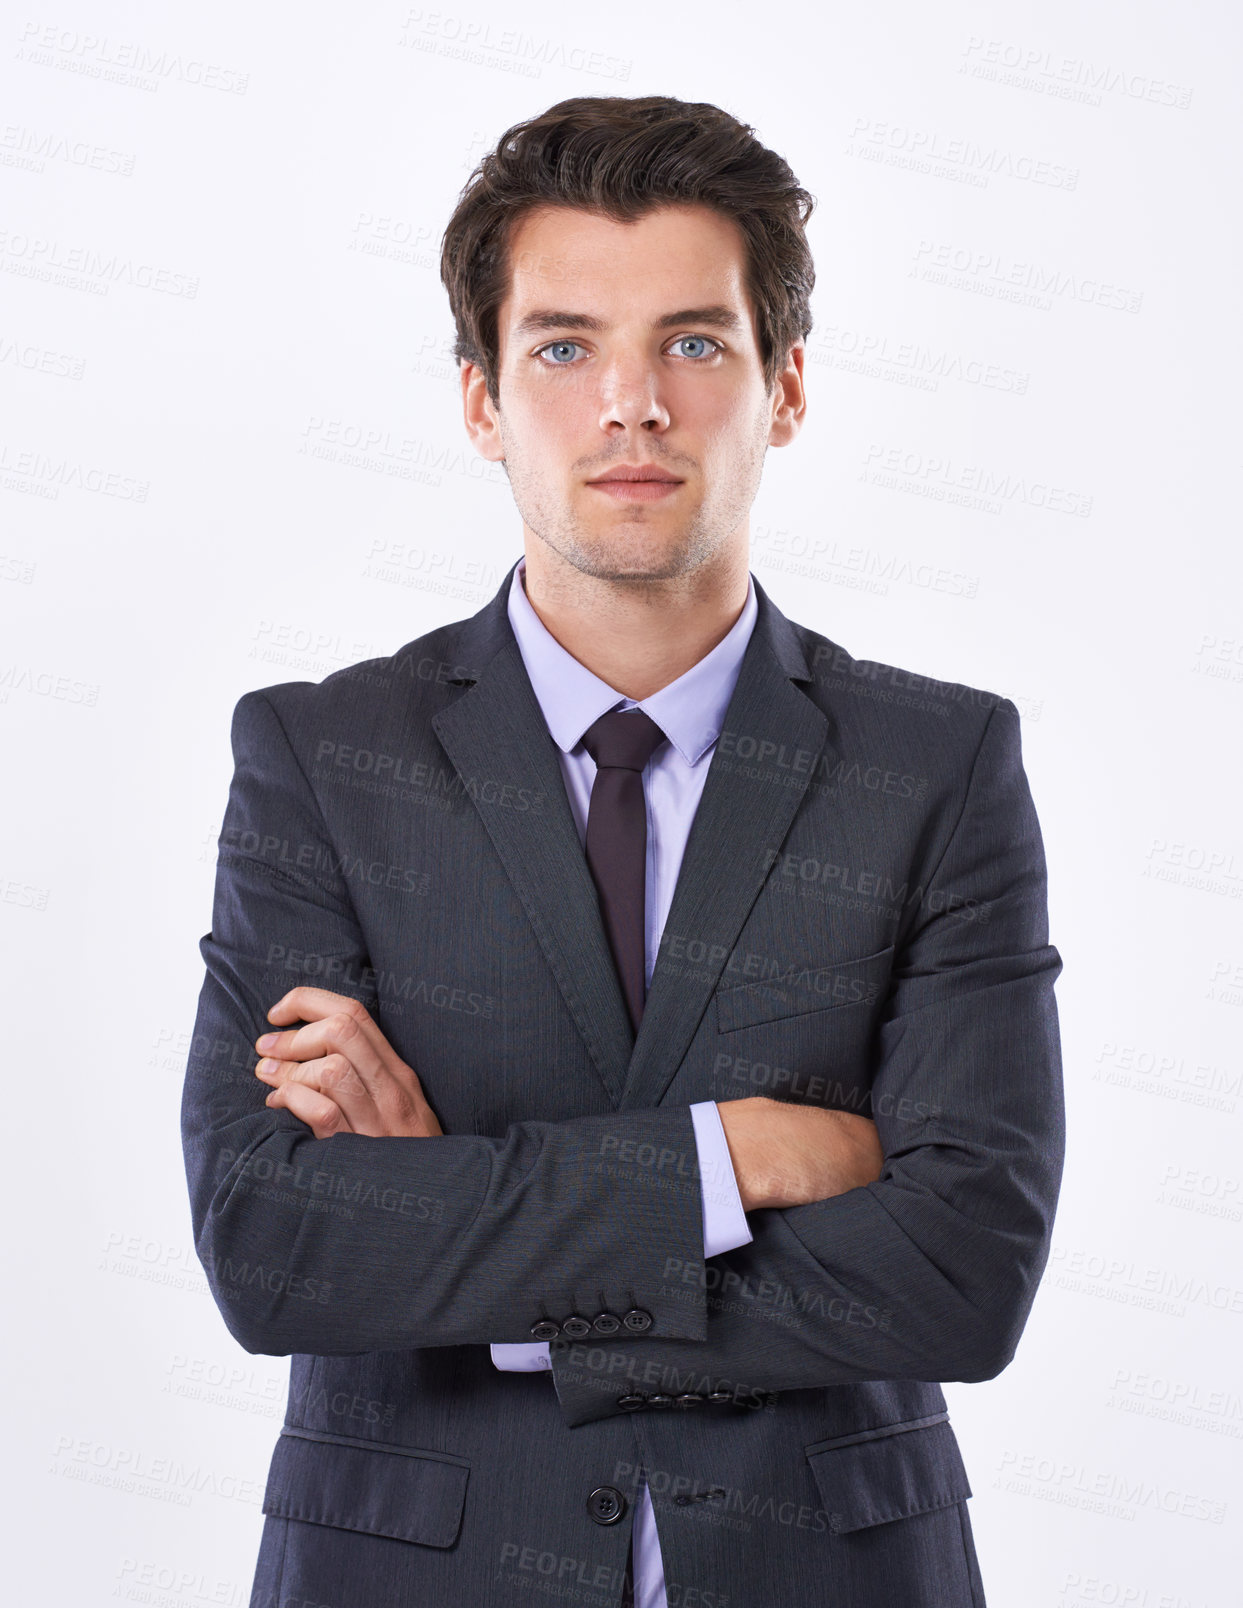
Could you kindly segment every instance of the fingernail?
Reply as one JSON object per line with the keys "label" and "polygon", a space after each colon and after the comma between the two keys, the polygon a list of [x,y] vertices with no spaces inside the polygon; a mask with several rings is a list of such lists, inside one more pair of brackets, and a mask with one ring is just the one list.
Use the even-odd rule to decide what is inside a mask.
{"label": "fingernail", "polygon": [[276,1063],[272,1060],[267,1058],[262,1058],[257,1064],[255,1070],[257,1075],[262,1076],[266,1076],[270,1075],[274,1072]]}
{"label": "fingernail", "polygon": [[272,1048],[276,1041],[277,1035],[274,1033],[267,1033],[256,1039],[256,1048],[260,1050],[266,1050]]}

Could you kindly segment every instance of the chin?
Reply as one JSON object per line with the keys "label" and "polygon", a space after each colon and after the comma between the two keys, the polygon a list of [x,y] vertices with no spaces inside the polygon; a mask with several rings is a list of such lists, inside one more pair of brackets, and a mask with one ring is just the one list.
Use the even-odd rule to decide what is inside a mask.
{"label": "chin", "polygon": [[688,546],[682,542],[674,545],[616,544],[603,543],[598,547],[583,550],[580,568],[597,578],[620,580],[666,579],[681,575],[695,567],[695,561]]}

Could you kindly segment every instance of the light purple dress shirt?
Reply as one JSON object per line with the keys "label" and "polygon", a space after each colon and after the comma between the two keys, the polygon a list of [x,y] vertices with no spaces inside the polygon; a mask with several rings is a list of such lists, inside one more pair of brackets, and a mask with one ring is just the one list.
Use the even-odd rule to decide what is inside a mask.
{"label": "light purple dress shirt", "polygon": [[[508,599],[508,613],[531,684],[555,744],[573,818],[584,844],[591,788],[597,768],[580,739],[598,717],[612,708],[643,708],[668,736],[642,772],[647,816],[646,899],[645,903],[646,977],[649,986],[689,833],[757,612],[754,585],[749,581],[746,601],[737,620],[719,644],[676,680],[639,703],[618,693],[567,652],[542,623],[525,594],[525,558],[516,567]],[[752,1241],[715,1100],[690,1104],[702,1185],[705,1259]],[[646,1482],[641,1479],[642,1497],[634,1518],[632,1544],[635,1608],[668,1608],[655,1515]],[[551,1369],[548,1342],[494,1343],[490,1351],[496,1367],[506,1371],[538,1371]]]}

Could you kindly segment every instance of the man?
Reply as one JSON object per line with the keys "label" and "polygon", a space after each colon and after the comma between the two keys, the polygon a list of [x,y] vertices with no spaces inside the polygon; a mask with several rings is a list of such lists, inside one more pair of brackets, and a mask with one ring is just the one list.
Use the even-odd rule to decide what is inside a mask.
{"label": "man", "polygon": [[235,760],[182,1123],[196,1243],[229,1330],[247,1351],[293,1356],[288,1413],[272,1461],[252,1604],[375,1608],[522,1603],[536,1590],[614,1608],[737,1608],[772,1599],[790,1608],[982,1608],[984,1596],[965,1504],[971,1493],[938,1382],[992,1379],[1012,1358],[1045,1264],[1063,1160],[1063,1105],[1044,858],[1011,700],[868,662],[782,614],[748,573],[749,517],[767,447],[792,443],[804,418],[803,357],[813,270],[802,229],[811,204],[784,163],[718,107],[649,97],[568,100],[506,134],[463,192],[441,255],[457,327],[465,426],[479,453],[504,463],[523,524],[524,555],[485,608],[364,666],[243,696],[233,718]]}

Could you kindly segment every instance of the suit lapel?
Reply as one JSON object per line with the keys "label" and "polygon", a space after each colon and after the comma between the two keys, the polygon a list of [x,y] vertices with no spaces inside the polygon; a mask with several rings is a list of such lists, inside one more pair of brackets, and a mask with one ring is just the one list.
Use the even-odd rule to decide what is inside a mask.
{"label": "suit lapel", "polygon": [[792,682],[811,678],[796,632],[756,582],[758,613],[688,839],[635,1045],[628,1067],[622,1103],[626,1109],[657,1106],[682,1061],[769,870],[772,858],[785,838],[828,737],[830,719]]}
{"label": "suit lapel", "polygon": [[[597,893],[571,814],[556,750],[506,615],[511,569],[493,600],[461,627],[457,658],[472,669],[455,678],[469,690],[433,718],[433,728],[464,783],[528,917],[614,1108],[657,1106],[680,1065],[767,874],[770,857],[784,840],[827,739],[830,720],[793,682],[812,680],[797,634],[760,586],[756,584],[758,612],[687,844],[637,1040],[633,1034],[599,910]],[[496,802],[489,780],[541,795],[540,808],[523,810]]]}
{"label": "suit lapel", "polygon": [[[619,1105],[634,1036],[600,913],[596,889],[572,817],[556,748],[533,690],[507,615],[508,576],[493,602],[464,625],[459,657],[472,669],[473,687],[432,719],[433,729],[459,772],[524,909],[614,1107]],[[482,785],[489,780],[527,790],[541,799],[540,808],[526,810],[491,801],[499,790]]]}

